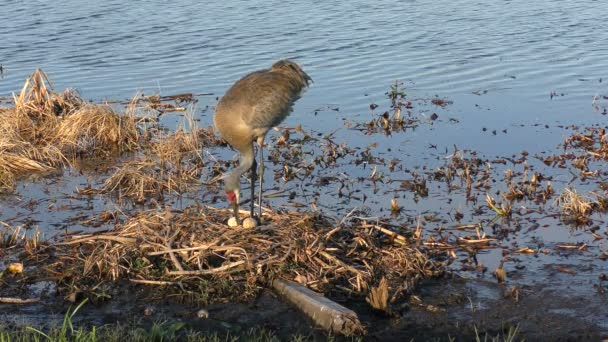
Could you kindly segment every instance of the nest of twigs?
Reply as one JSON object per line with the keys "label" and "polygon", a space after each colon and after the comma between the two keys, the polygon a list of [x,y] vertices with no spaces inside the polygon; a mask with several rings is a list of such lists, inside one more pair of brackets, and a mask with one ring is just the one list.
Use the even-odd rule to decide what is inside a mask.
{"label": "nest of twigs", "polygon": [[335,222],[318,214],[308,213],[289,213],[264,216],[262,225],[255,229],[230,228],[225,223],[229,215],[229,210],[192,207],[182,212],[158,211],[146,211],[118,225],[111,232],[70,237],[56,245],[61,262],[58,266],[68,274],[77,274],[97,282],[128,278],[133,282],[154,285],[177,286],[182,294],[196,294],[196,299],[207,301],[246,299],[277,277],[294,280],[320,292],[365,297],[384,278],[391,302],[400,299],[411,291],[420,280],[442,274],[445,266],[415,244],[402,240],[389,239],[385,234],[362,222],[351,223]]}

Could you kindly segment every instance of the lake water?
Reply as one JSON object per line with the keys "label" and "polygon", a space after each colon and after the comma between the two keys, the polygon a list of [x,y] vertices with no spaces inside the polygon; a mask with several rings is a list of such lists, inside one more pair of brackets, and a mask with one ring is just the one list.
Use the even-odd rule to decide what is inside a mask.
{"label": "lake water", "polygon": [[589,113],[592,96],[607,88],[597,80],[608,77],[608,38],[603,17],[608,5],[600,1],[498,1],[490,3],[479,1],[352,1],[348,2],[302,1],[187,1],[131,3],[123,1],[82,2],[20,1],[4,0],[0,17],[0,61],[6,72],[0,84],[0,96],[19,90],[24,78],[39,66],[47,72],[57,88],[72,87],[79,89],[85,97],[96,99],[129,97],[139,89],[147,93],[212,92],[221,95],[230,84],[247,72],[266,67],[278,58],[295,58],[313,77],[316,85],[298,107],[304,112],[326,103],[339,105],[343,111],[361,112],[370,101],[362,95],[379,96],[395,79],[412,81],[412,92],[443,95],[459,102],[476,90],[502,96],[502,106],[525,105],[526,111],[512,111],[509,116],[512,121],[545,116],[550,91],[567,94],[549,115],[583,115]]}
{"label": "lake water", "polygon": [[[526,150],[532,156],[557,147],[569,133],[564,126],[602,124],[607,118],[600,114],[606,101],[600,95],[608,95],[608,36],[605,21],[608,3],[601,1],[469,1],[465,0],[409,1],[189,1],[183,0],[134,2],[122,1],[3,1],[0,5],[0,63],[4,68],[0,80],[0,98],[20,90],[24,80],[36,67],[44,69],[56,89],[77,88],[85,98],[97,101],[130,98],[140,90],[147,94],[212,93],[216,96],[201,97],[196,114],[204,124],[210,124],[212,111],[206,110],[236,79],[253,70],[269,67],[278,58],[294,58],[316,82],[300,101],[284,125],[302,124],[305,129],[326,135],[337,130],[335,140],[360,149],[375,143],[384,159],[399,158],[405,169],[431,170],[443,164],[455,146],[476,151],[489,159],[511,156]],[[562,242],[584,242],[592,245],[591,251],[577,259],[562,253],[521,261],[532,274],[549,277],[557,288],[580,285],[580,293],[593,293],[592,284],[605,267],[595,256],[607,247],[604,242],[596,242],[584,231],[573,231],[550,219],[544,228],[503,241],[506,246],[550,246]],[[425,118],[437,112],[438,122],[392,136],[358,134],[344,126],[344,122],[370,120],[370,103],[388,108],[385,92],[397,80],[404,81],[408,98],[427,98],[437,96],[454,102],[445,108],[426,106],[414,109]],[[457,211],[468,213],[484,203],[469,205],[461,195],[447,200],[431,185],[431,195],[425,200],[403,195],[401,202],[410,218],[431,212],[445,219]],[[396,188],[389,185],[365,204],[376,214],[387,205]],[[577,277],[546,268],[549,263],[590,266]],[[568,171],[550,169],[557,191],[569,184],[572,176]],[[349,166],[345,169],[351,179],[369,176],[371,169]],[[485,261],[492,270],[500,259],[500,248],[486,254]],[[28,200],[28,191],[38,192],[35,184],[25,183],[20,187],[21,200]],[[321,195],[319,207],[333,208],[336,202],[331,194]],[[336,211],[342,215],[361,203],[340,202]],[[342,176],[345,170],[333,170],[331,176]],[[393,178],[412,178],[407,172]],[[215,152],[230,157],[232,151]],[[361,191],[370,191],[366,184]]]}

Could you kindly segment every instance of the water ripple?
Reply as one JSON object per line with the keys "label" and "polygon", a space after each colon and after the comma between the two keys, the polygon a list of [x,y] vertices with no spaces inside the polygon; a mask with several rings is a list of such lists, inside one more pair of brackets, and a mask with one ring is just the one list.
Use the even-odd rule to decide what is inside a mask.
{"label": "water ripple", "polygon": [[44,68],[59,88],[73,86],[81,89],[92,99],[129,97],[136,89],[222,93],[232,82],[251,70],[268,67],[273,60],[286,57],[297,58],[315,78],[315,103],[338,103],[347,110],[366,108],[368,99],[361,95],[371,92],[382,94],[395,79],[411,80],[418,91],[454,98],[481,89],[516,89],[524,101],[544,99],[550,91],[558,89],[569,94],[563,103],[585,100],[602,89],[597,82],[580,82],[581,78],[595,79],[608,78],[608,37],[604,32],[602,13],[608,11],[608,4],[587,1],[563,2],[557,7],[550,0],[494,2],[469,1],[465,0],[424,2],[352,1],[348,3],[298,0],[198,2],[177,0],[168,5],[163,2],[148,2],[136,5],[118,0],[90,3],[68,0],[60,4],[39,0],[25,3],[16,1],[5,3],[0,14],[0,61],[7,72],[0,81],[0,97],[19,89],[25,77],[38,66]]}

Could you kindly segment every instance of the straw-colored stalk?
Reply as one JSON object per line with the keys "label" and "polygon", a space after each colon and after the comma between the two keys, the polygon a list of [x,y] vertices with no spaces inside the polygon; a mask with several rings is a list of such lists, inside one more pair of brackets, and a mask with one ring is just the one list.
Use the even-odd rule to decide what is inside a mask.
{"label": "straw-colored stalk", "polygon": [[14,95],[15,108],[17,112],[24,113],[33,118],[37,119],[68,114],[81,107],[84,103],[75,89],[66,89],[60,94],[53,92],[51,83],[47,75],[40,69],[36,69],[26,80],[18,97]]}
{"label": "straw-colored stalk", "polygon": [[12,174],[12,178],[23,173],[38,172],[48,172],[60,165],[67,163],[66,159],[62,152],[55,146],[47,144],[43,141],[39,141],[37,145],[26,140],[16,131],[12,131],[6,126],[0,125],[0,171]]}
{"label": "straw-colored stalk", "polygon": [[5,248],[9,247],[22,246],[27,253],[31,255],[40,247],[40,233],[37,229],[34,231],[29,233],[21,226],[14,227],[4,222],[0,222],[0,246]]}
{"label": "straw-colored stalk", "polygon": [[54,169],[48,165],[32,159],[19,155],[11,153],[4,152],[0,154],[0,168],[1,172],[7,173],[12,175],[13,179],[15,174],[19,174],[35,172],[48,172]]}
{"label": "straw-colored stalk", "polygon": [[40,69],[36,69],[26,80],[19,96],[14,96],[15,107],[18,112],[27,113],[40,116],[45,116],[53,113],[54,104],[52,96],[52,87],[47,75]]}
{"label": "straw-colored stalk", "polygon": [[505,205],[504,203],[497,204],[493,197],[488,193],[486,195],[486,202],[489,208],[490,208],[497,213],[496,214],[502,217],[506,217],[511,215],[512,211],[512,205],[510,202]]}
{"label": "straw-colored stalk", "polygon": [[0,134],[2,139],[6,139],[5,136],[10,136],[12,140],[24,140],[37,145],[49,143],[49,139],[55,134],[56,127],[61,117],[53,115],[47,115],[43,117],[31,117],[28,112],[18,110],[15,108],[11,108],[0,114]]}

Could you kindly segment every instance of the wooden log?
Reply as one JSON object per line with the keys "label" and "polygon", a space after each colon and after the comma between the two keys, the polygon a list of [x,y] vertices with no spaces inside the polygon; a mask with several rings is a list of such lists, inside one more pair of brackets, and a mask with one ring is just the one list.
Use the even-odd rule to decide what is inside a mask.
{"label": "wooden log", "polygon": [[273,288],[281,295],[312,319],[316,324],[333,333],[340,334],[348,336],[361,334],[365,333],[365,329],[359,320],[357,314],[353,311],[340,305],[317,293],[297,283],[276,278],[273,282]]}
{"label": "wooden log", "polygon": [[14,298],[4,297],[0,297],[0,303],[15,304],[26,304],[35,303],[40,301],[40,298],[32,298],[26,299]]}

